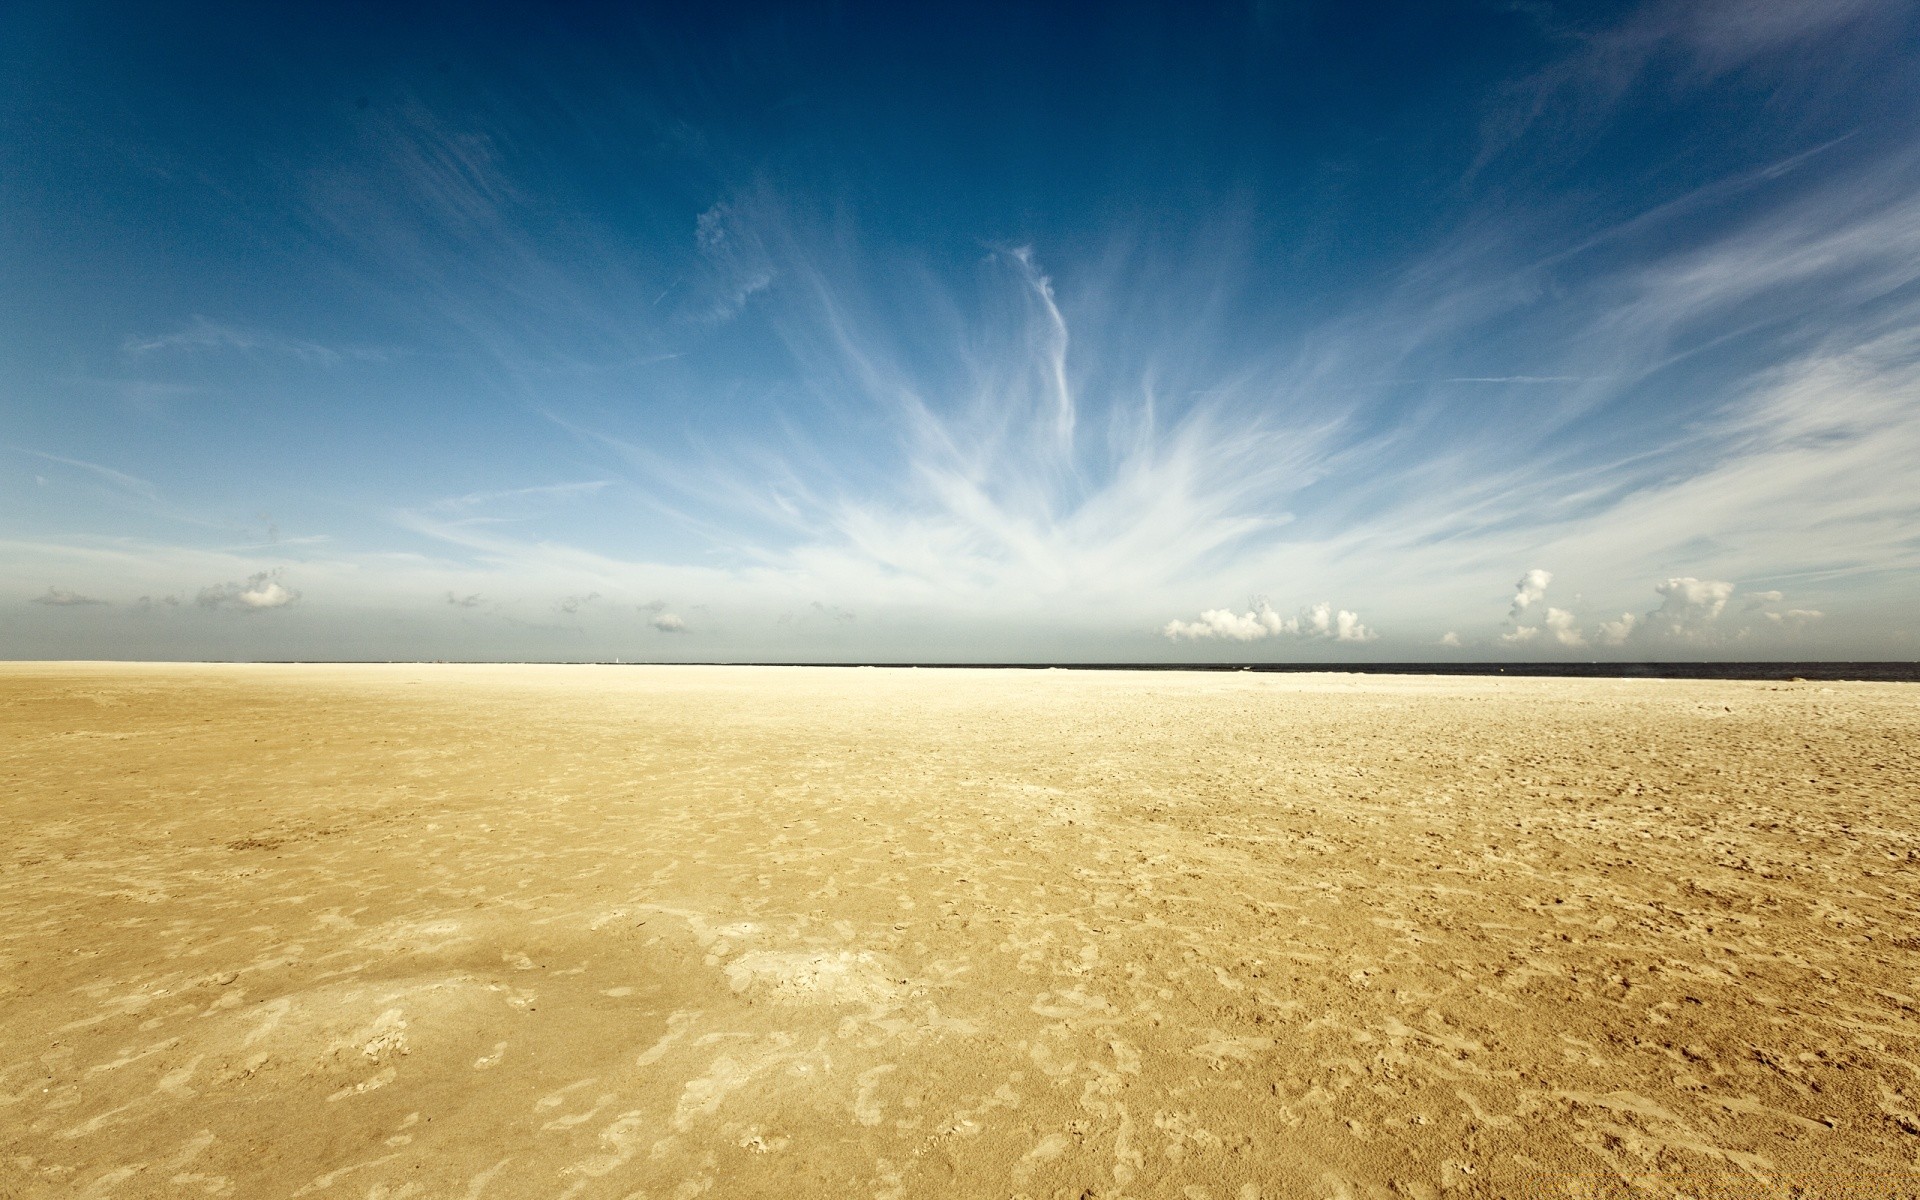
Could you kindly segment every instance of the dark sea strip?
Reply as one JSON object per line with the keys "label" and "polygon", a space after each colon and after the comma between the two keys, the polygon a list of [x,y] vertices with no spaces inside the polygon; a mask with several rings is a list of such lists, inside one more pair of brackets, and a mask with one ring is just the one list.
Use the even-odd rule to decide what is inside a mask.
{"label": "dark sea strip", "polygon": [[202,662],[256,662],[289,665],[350,665],[355,663],[505,665],[698,666],[1023,670],[1306,673],[1458,676],[1681,679],[1828,682],[1920,682],[1920,662],[1881,661],[1845,662],[1634,662],[1438,663],[1434,662],[1328,663],[1292,662],[1260,663],[1048,662],[773,661],[509,660],[384,660],[365,659],[259,660],[209,659]]}
{"label": "dark sea strip", "polygon": [[737,665],[1013,669],[1045,669],[1111,671],[1173,671],[1366,674],[1602,678],[1704,679],[1712,680],[1920,682],[1920,662],[1648,662],[1626,663],[1576,662],[1506,663],[1151,663],[1001,663],[877,662],[873,663],[758,663]]}

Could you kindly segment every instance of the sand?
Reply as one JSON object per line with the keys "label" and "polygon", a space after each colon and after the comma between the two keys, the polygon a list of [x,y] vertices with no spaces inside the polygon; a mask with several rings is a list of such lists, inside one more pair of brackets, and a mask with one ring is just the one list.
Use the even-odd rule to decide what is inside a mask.
{"label": "sand", "polygon": [[1913,685],[743,668],[10,665],[0,667],[0,1195],[444,1198],[922,1197],[1915,1196],[1920,1188],[1920,693]]}

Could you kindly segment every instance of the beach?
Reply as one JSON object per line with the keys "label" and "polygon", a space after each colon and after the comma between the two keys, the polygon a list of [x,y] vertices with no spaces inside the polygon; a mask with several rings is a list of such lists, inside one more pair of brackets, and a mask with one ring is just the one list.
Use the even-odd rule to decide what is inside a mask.
{"label": "beach", "polygon": [[772,1196],[1287,1197],[1913,1196],[1920,1193],[1920,689],[1904,684],[1012,670],[594,666],[50,664],[0,663],[0,1195],[439,1198]]}

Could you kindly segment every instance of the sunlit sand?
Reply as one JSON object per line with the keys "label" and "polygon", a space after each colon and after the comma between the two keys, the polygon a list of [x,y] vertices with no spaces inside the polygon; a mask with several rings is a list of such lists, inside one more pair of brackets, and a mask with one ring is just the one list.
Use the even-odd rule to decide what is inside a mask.
{"label": "sunlit sand", "polygon": [[926,670],[588,667],[148,666],[0,665],[0,765],[6,848],[0,887],[0,1194],[25,1196],[690,1197],[1899,1196],[1920,1186],[1920,691],[1901,685]]}

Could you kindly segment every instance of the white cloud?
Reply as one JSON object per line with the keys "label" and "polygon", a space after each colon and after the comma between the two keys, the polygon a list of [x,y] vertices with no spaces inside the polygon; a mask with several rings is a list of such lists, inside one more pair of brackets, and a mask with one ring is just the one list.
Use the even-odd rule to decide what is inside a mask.
{"label": "white cloud", "polygon": [[1543,598],[1546,590],[1552,579],[1552,574],[1545,569],[1535,568],[1526,572],[1516,584],[1516,590],[1510,611],[1510,618],[1516,620],[1533,604]]}
{"label": "white cloud", "polygon": [[1578,628],[1576,615],[1566,610],[1550,607],[1547,610],[1544,623],[1546,628],[1561,645],[1569,647],[1584,647],[1587,643],[1586,639]]}
{"label": "white cloud", "polygon": [[683,633],[688,631],[685,621],[676,614],[669,612],[662,612],[652,618],[650,623],[655,630],[664,633]]}
{"label": "white cloud", "polygon": [[1187,622],[1176,619],[1169,621],[1163,629],[1163,635],[1172,640],[1214,638],[1247,641],[1262,639],[1278,632],[1280,618],[1269,609],[1242,615],[1223,609],[1203,611],[1197,621]]}
{"label": "white cloud", "polygon": [[1646,614],[1648,625],[1669,636],[1691,640],[1703,639],[1721,615],[1736,587],[1730,582],[1678,577],[1656,585],[1655,592],[1663,597],[1660,607]]}
{"label": "white cloud", "polygon": [[287,588],[278,580],[278,571],[267,571],[254,574],[245,583],[230,583],[203,588],[195,599],[198,604],[208,608],[232,608],[242,611],[261,611],[284,607],[298,601],[300,593]]}
{"label": "white cloud", "polygon": [[69,590],[50,587],[45,593],[32,599],[32,603],[50,606],[65,607],[106,605],[107,601],[83,595]]}
{"label": "white cloud", "polygon": [[772,286],[777,273],[750,217],[740,211],[740,207],[721,201],[697,215],[694,241],[709,273],[701,289],[705,308],[695,315],[713,323],[728,320],[741,311],[753,295]]}
{"label": "white cloud", "polygon": [[[1636,218],[1554,259],[1553,277],[1514,264],[1538,248],[1456,242],[1409,266],[1397,291],[1305,333],[1303,353],[1206,357],[1204,291],[1172,277],[1163,293],[1197,314],[1192,328],[1111,316],[1149,290],[1067,259],[1042,276],[1030,255],[997,254],[982,272],[1012,286],[980,294],[906,294],[920,346],[900,347],[887,334],[900,295],[871,298],[827,242],[767,234],[782,285],[751,300],[801,361],[797,382],[858,414],[854,438],[800,412],[794,437],[646,459],[655,430],[635,415],[631,443],[601,438],[651,477],[594,503],[653,503],[712,544],[709,556],[635,538],[633,555],[489,522],[558,497],[525,492],[460,498],[408,525],[436,539],[435,556],[340,553],[301,566],[302,584],[365,605],[431,605],[448,628],[463,615],[434,603],[447,588],[495,597],[524,614],[550,611],[552,597],[595,589],[630,602],[671,587],[681,612],[700,598],[771,614],[821,597],[882,616],[861,626],[950,630],[975,617],[1009,631],[1077,620],[1124,653],[1124,637],[1264,579],[1286,579],[1299,595],[1343,595],[1388,627],[1468,627],[1520,561],[1574,563],[1594,613],[1645,607],[1644,583],[1682,569],[1707,579],[1808,580],[1805,606],[1897,617],[1916,580],[1920,390],[1915,324],[1920,212],[1908,157],[1882,170],[1849,170],[1838,154],[1769,192],[1745,183]],[[337,209],[346,239],[369,239],[503,356],[536,357],[550,317],[589,329],[593,348],[655,353],[630,304],[596,271],[561,272],[513,222],[513,189],[484,135],[425,131],[398,140],[396,187],[342,186]],[[182,569],[173,550],[53,534],[9,562],[106,596],[240,577],[285,555]],[[1529,381],[1527,404],[1414,406],[1384,436],[1343,421],[1371,381],[1384,376]],[[1645,405],[1645,380],[1710,346],[1759,348],[1661,405]],[[471,255],[407,253],[410,205],[471,242]],[[1626,613],[1591,635],[1608,646],[1650,633]],[[1453,354],[1510,322],[1512,337],[1472,362]],[[1530,599],[1522,577],[1514,613],[1539,622],[1546,590]],[[97,574],[68,573],[65,553],[97,553]],[[901,365],[930,357],[958,364],[950,374]],[[387,220],[358,220],[366,205],[392,203]]]}
{"label": "white cloud", "polygon": [[[934,287],[875,295],[844,241],[809,236],[771,201],[732,202],[710,221],[708,252],[750,236],[778,267],[783,286],[753,301],[792,354],[805,387],[860,415],[859,430],[799,419],[779,442],[666,451],[649,431],[587,431],[570,412],[555,422],[642,475],[620,493],[713,544],[717,585],[682,597],[750,596],[774,614],[817,597],[941,626],[982,616],[1015,630],[1075,619],[1104,630],[1142,626],[1262,578],[1289,579],[1308,594],[1354,596],[1377,622],[1464,621],[1466,580],[1483,589],[1500,561],[1579,562],[1582,579],[1641,580],[1683,561],[1700,577],[1778,579],[1912,566],[1913,488],[1891,482],[1917,450],[1915,338],[1866,336],[1823,317],[1830,338],[1806,339],[1809,286],[1859,305],[1890,295],[1882,331],[1920,311],[1899,298],[1919,257],[1883,252],[1914,245],[1920,210],[1900,164],[1873,173],[1780,175],[1772,193],[1745,179],[1644,215],[1565,251],[1584,278],[1541,308],[1543,278],[1495,245],[1461,242],[1414,264],[1392,297],[1327,322],[1302,354],[1225,362],[1178,343],[1197,331],[1151,329],[1111,315],[1134,290],[1076,269],[1041,273],[1035,252],[999,250],[983,266],[979,296]],[[1694,397],[1677,419],[1624,428],[1594,419],[1639,396],[1654,373],[1754,320],[1788,320],[1794,333]],[[1478,424],[1439,403],[1377,436],[1346,420],[1371,379],[1528,379],[1536,399]],[[659,563],[631,563],[444,521],[416,526],[504,570],[580,563],[645,590]],[[1451,350],[1511,320],[1514,343],[1531,348],[1532,313],[1550,310],[1558,332],[1511,361],[1455,362]],[[1168,626],[1171,638],[1274,638],[1258,614],[1212,609]],[[1540,624],[1551,573],[1536,567],[1514,585],[1513,619]],[[903,346],[890,333],[902,302],[911,304],[922,344]],[[1516,436],[1557,456],[1515,458]],[[1610,612],[1634,599],[1587,589]],[[833,440],[842,431],[862,452],[851,462]],[[1674,250],[1618,255],[1628,242]],[[1716,222],[1683,229],[1713,207]]]}
{"label": "white cloud", "polygon": [[365,348],[337,349],[306,340],[239,326],[212,321],[202,316],[195,316],[187,326],[172,333],[127,339],[122,348],[129,354],[141,355],[172,350],[202,351],[217,350],[234,350],[246,353],[260,352],[281,355],[320,365],[333,365],[345,359],[380,360],[387,357],[386,352]]}
{"label": "white cloud", "polygon": [[1344,642],[1362,642],[1372,640],[1377,636],[1360,622],[1357,613],[1341,609],[1337,614],[1332,635],[1336,640]]}
{"label": "white cloud", "polygon": [[578,496],[595,494],[610,486],[611,480],[588,480],[583,481],[476,492],[439,499],[431,506],[434,510],[451,514],[479,508],[496,508],[504,503],[509,517],[534,510],[530,507],[546,500],[564,500]]}
{"label": "white cloud", "polygon": [[1803,609],[1792,609],[1784,612],[1767,612],[1762,615],[1768,620],[1778,624],[1797,625],[1804,624],[1823,619],[1825,614],[1821,610]]}
{"label": "white cloud", "polygon": [[[158,493],[152,484],[146,480],[121,471],[88,461],[21,448],[20,452],[51,462],[85,471],[124,491],[151,501],[159,501]],[[35,476],[37,482],[44,486],[47,482],[44,476]]]}
{"label": "white cloud", "polygon": [[[1752,637],[1757,629],[1778,628],[1791,632],[1823,619],[1822,611],[1808,608],[1775,610],[1770,607],[1783,601],[1785,595],[1776,589],[1748,594],[1738,613],[1729,615],[1730,602],[1737,589],[1732,582],[1676,576],[1656,585],[1654,591],[1663,598],[1661,604],[1641,617],[1627,611],[1614,621],[1603,622],[1596,631],[1596,641],[1603,646],[1620,647],[1635,642],[1668,640],[1698,645],[1712,644],[1727,638],[1742,639]],[[1756,620],[1767,623],[1757,626],[1750,623]]]}
{"label": "white cloud", "polygon": [[576,614],[583,608],[600,599],[602,595],[597,591],[582,595],[573,595],[567,596],[558,601],[556,606],[559,611],[566,614]]}
{"label": "white cloud", "polygon": [[1297,615],[1283,618],[1263,600],[1243,615],[1222,608],[1201,612],[1198,621],[1171,620],[1162,628],[1162,635],[1171,640],[1217,639],[1248,641],[1280,636],[1323,639],[1341,642],[1362,642],[1373,640],[1377,635],[1362,623],[1356,612],[1335,609],[1326,601],[1300,609]]}
{"label": "white cloud", "polygon": [[1626,644],[1633,634],[1640,621],[1638,616],[1630,612],[1623,612],[1618,620],[1601,623],[1597,639],[1604,645],[1618,647]]}
{"label": "white cloud", "polygon": [[1462,646],[1462,642],[1457,632],[1449,631],[1442,636],[1439,640],[1440,645],[1453,648],[1458,648]]}
{"label": "white cloud", "polygon": [[1552,573],[1542,568],[1529,569],[1517,582],[1509,611],[1509,620],[1516,623],[1516,627],[1500,636],[1503,642],[1516,645],[1532,644],[1547,633],[1562,647],[1584,647],[1587,643],[1577,624],[1577,617],[1570,611],[1550,606],[1546,608],[1542,623],[1537,625],[1517,625],[1518,621],[1534,606],[1542,601],[1553,578]]}

